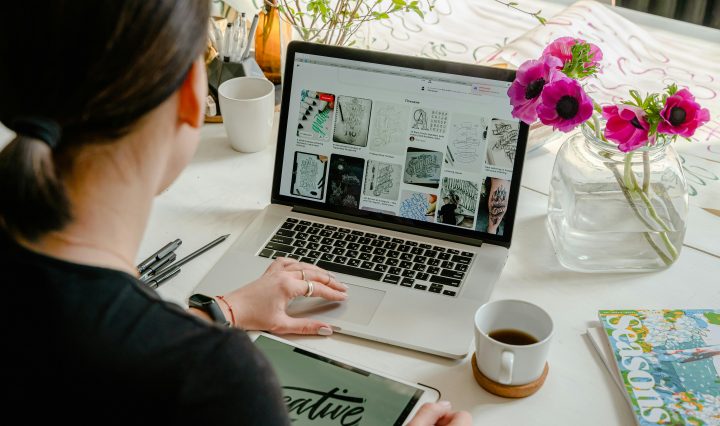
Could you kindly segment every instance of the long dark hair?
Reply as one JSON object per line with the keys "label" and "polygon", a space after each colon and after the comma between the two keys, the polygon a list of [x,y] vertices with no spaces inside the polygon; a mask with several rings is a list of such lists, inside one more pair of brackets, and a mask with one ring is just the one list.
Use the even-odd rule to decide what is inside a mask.
{"label": "long dark hair", "polygon": [[[205,48],[209,9],[209,0],[55,0],[35,2],[31,8],[24,2],[13,1],[4,6],[0,19],[0,122],[17,132],[17,137],[0,152],[0,225],[13,235],[33,240],[50,231],[61,229],[72,219],[72,210],[62,179],[63,175],[72,165],[72,153],[80,146],[91,143],[108,143],[128,133],[141,117],[162,103],[180,87],[192,65]],[[34,124],[61,130],[59,138],[38,137],[36,132],[26,130]]]}

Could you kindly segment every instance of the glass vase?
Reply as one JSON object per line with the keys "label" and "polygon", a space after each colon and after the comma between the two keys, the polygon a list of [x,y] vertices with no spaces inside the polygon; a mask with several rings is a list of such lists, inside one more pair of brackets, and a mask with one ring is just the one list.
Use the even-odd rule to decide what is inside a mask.
{"label": "glass vase", "polygon": [[652,146],[640,148],[629,153],[621,152],[616,145],[600,139],[591,126],[584,124],[581,131],[566,140],[557,154],[554,166],[550,188],[547,221],[548,230],[560,263],[568,269],[585,272],[638,271],[649,271],[667,268],[676,261],[682,248],[688,212],[688,189],[679,158],[673,146],[664,139],[660,139]]}
{"label": "glass vase", "polygon": [[265,3],[258,15],[258,24],[255,33],[255,58],[265,77],[275,84],[281,84],[284,63],[285,43],[291,30],[289,23],[282,19],[280,13],[276,4],[272,5]]}

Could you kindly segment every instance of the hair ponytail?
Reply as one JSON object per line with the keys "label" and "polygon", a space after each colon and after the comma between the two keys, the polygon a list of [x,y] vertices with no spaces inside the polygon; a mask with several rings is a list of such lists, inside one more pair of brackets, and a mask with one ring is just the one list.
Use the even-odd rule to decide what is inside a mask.
{"label": "hair ponytail", "polygon": [[33,241],[47,232],[60,229],[72,219],[70,204],[63,182],[60,178],[53,156],[53,152],[48,144],[42,140],[19,134],[15,139],[0,152],[0,222],[11,235]]}

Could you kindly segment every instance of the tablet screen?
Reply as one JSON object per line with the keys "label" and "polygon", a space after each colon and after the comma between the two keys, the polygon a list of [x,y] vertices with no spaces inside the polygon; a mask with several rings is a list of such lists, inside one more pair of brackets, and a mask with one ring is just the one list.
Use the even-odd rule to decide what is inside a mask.
{"label": "tablet screen", "polygon": [[283,389],[283,397],[294,425],[338,425],[336,426],[402,424],[422,395],[423,390],[327,358],[260,335],[255,342],[272,364]]}

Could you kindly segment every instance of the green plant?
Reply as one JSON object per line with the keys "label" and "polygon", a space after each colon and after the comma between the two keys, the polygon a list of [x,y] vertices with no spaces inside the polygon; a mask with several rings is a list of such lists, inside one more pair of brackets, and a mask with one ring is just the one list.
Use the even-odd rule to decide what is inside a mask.
{"label": "green plant", "polygon": [[393,14],[400,12],[412,12],[423,18],[425,13],[433,9],[435,0],[287,0],[264,0],[265,6],[277,6],[282,15],[298,32],[303,40],[326,44],[343,45],[353,45],[352,37],[364,23],[387,19]]}

